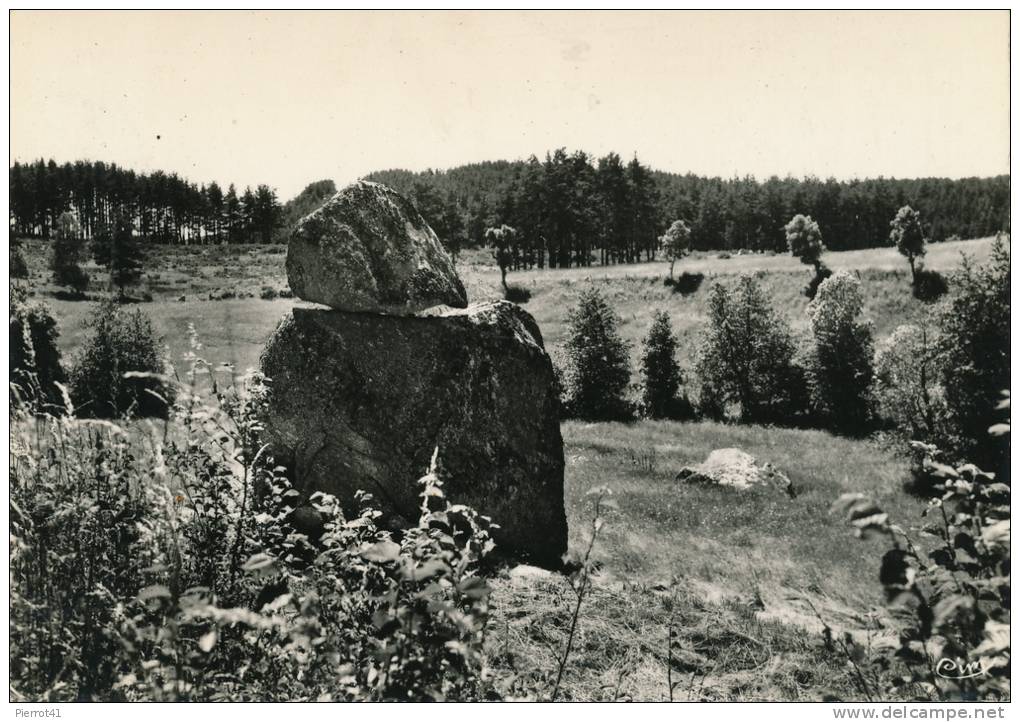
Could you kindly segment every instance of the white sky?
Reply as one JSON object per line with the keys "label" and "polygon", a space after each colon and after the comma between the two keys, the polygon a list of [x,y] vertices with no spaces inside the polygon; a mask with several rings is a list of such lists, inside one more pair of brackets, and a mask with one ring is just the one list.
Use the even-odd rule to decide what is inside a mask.
{"label": "white sky", "polygon": [[1009,12],[660,12],[341,13],[49,12],[14,11],[11,15],[11,159],[108,160],[136,169],[175,171],[195,182],[270,183],[286,200],[314,179],[332,178],[341,184],[381,168],[445,168],[473,161],[522,158],[561,146],[602,154],[613,149],[626,158],[635,152],[655,169],[716,175],[921,176],[990,175],[1009,172]]}

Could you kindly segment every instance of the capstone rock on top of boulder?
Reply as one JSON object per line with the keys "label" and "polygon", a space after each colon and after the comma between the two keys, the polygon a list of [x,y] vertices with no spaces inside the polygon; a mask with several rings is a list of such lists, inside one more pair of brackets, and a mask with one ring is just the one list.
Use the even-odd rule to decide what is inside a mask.
{"label": "capstone rock on top of boulder", "polygon": [[410,201],[386,186],[366,181],[358,181],[340,191],[317,210],[302,219],[291,235],[286,264],[290,287],[298,298],[343,310],[411,314],[439,304],[462,309],[467,306],[466,293],[449,254]]}

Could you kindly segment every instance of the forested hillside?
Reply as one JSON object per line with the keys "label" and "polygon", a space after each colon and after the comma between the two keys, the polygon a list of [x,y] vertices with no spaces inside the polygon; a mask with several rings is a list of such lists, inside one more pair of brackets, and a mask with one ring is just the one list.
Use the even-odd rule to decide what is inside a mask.
{"label": "forested hillside", "polygon": [[601,158],[560,149],[540,160],[484,162],[442,171],[385,170],[367,176],[411,196],[444,240],[481,244],[485,228],[506,224],[518,229],[524,250],[545,247],[553,259],[573,259],[584,264],[596,248],[604,262],[627,261],[652,252],[659,236],[674,219],[686,219],[691,226],[693,248],[703,250],[786,250],[783,226],[797,212],[812,216],[822,226],[826,247],[837,251],[886,245],[890,222],[900,207],[908,204],[920,212],[925,233],[934,242],[954,236],[978,237],[1009,229],[1009,177],[950,179],[873,179],[846,181],[771,177],[763,182],[750,177],[725,179],[653,171],[635,158],[626,163],[615,153]]}

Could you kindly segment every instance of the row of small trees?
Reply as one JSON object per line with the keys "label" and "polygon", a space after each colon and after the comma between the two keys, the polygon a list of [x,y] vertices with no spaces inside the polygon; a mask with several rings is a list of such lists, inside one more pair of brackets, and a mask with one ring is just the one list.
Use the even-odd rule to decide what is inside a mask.
{"label": "row of small trees", "polygon": [[[784,227],[789,252],[803,263],[813,266],[815,273],[804,294],[813,299],[822,281],[831,276],[833,272],[822,262],[822,255],[826,249],[819,224],[810,217],[798,213]],[[919,275],[923,274],[923,266],[919,263],[926,253],[927,242],[923,232],[919,213],[909,206],[903,206],[891,222],[890,242],[907,258],[911,271],[912,283],[917,284]],[[669,263],[668,281],[673,282],[675,263],[692,252],[692,227],[686,220],[680,219],[673,222],[664,234],[659,237],[659,249]],[[498,228],[488,228],[485,233],[485,242],[495,250],[493,254],[501,270],[503,287],[507,287],[506,277],[508,270],[518,268],[513,251],[518,234],[515,228],[505,225]]]}
{"label": "row of small trees", "polygon": [[[876,348],[870,323],[864,319],[864,289],[857,277],[843,270],[824,278],[808,308],[809,328],[805,338],[797,338],[753,275],[743,275],[733,287],[716,282],[709,292],[707,324],[693,356],[695,383],[686,383],[677,358],[678,342],[665,312],[657,312],[642,346],[638,403],[628,399],[631,374],[629,346],[619,334],[619,318],[597,287],[585,288],[569,318],[570,327],[566,344],[565,407],[569,415],[591,420],[626,419],[638,412],[654,418],[683,418],[695,413],[712,418],[734,417],[744,422],[791,425],[817,425],[847,434],[861,434],[892,423],[906,438],[924,440],[997,471],[1009,458],[1000,441],[983,431],[1009,381],[1009,253],[1003,238],[995,242],[990,263],[978,269],[967,261],[957,277],[958,292],[944,303],[930,309],[920,324],[902,326]],[[696,388],[696,404],[691,404],[686,388]]]}
{"label": "row of small trees", "polygon": [[[869,422],[868,390],[874,374],[871,365],[873,349],[870,327],[859,318],[864,304],[859,280],[843,271],[824,282],[811,306],[811,340],[802,351],[754,276],[744,274],[733,289],[716,282],[709,293],[708,323],[695,356],[695,372],[700,385],[697,411],[703,415],[721,419],[734,408],[742,421],[757,423],[804,423],[813,418],[841,431],[858,432]],[[572,311],[567,342],[566,405],[569,414],[592,420],[624,419],[637,412],[652,418],[687,418],[696,412],[684,389],[684,374],[677,359],[678,343],[666,311],[657,311],[642,345],[639,400],[636,406],[627,399],[631,375],[629,347],[618,332],[619,319],[599,289],[590,287],[582,292],[576,308]]]}

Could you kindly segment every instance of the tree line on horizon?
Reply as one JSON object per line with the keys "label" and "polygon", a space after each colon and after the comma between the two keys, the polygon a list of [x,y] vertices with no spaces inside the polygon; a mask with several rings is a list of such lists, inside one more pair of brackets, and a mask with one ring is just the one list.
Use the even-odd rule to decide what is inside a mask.
{"label": "tree line on horizon", "polygon": [[[601,157],[560,148],[539,159],[482,162],[442,171],[385,170],[369,174],[365,179],[383,183],[408,196],[453,254],[465,246],[486,246],[486,230],[507,226],[514,229],[512,245],[506,249],[511,269],[635,262],[654,258],[662,233],[680,218],[690,226],[690,249],[706,251],[748,250],[786,252],[785,225],[794,214],[809,215],[826,228],[826,245],[833,252],[886,245],[890,220],[906,204],[921,212],[924,236],[932,241],[985,236],[1010,229],[1010,177],[836,180],[812,178],[721,178],[655,171],[635,157],[626,162],[615,152]],[[10,169],[10,225],[14,235],[51,238],[64,211],[75,213],[83,236],[89,240],[125,212],[136,235],[159,244],[281,242],[299,218],[312,210],[337,190],[331,180],[317,181],[283,205],[268,184],[239,191],[231,184],[225,192],[217,182],[197,185],[170,172],[140,173],[98,160],[59,164],[40,159],[31,163],[15,162]]]}
{"label": "tree line on horizon", "polygon": [[543,265],[544,254],[550,266],[638,261],[653,257],[660,235],[680,218],[690,225],[690,245],[693,250],[714,251],[746,250],[784,252],[788,249],[784,225],[796,214],[809,215],[826,228],[826,245],[833,252],[887,245],[891,219],[907,204],[922,214],[924,236],[932,241],[987,236],[1010,229],[1010,176],[956,179],[938,178],[902,179],[881,178],[844,181],[772,176],[762,182],[750,176],[729,179],[653,171],[635,157],[626,163],[615,152],[599,158],[581,151],[570,152],[561,148],[540,159],[534,155],[523,161],[495,161],[465,165],[445,171],[429,170],[419,172],[397,169],[375,172],[365,178],[388,185],[410,197],[449,248],[486,245],[485,230],[505,226],[516,230],[511,269]]}
{"label": "tree line on horizon", "polygon": [[56,234],[61,216],[66,212],[74,212],[82,238],[91,240],[125,217],[130,220],[134,233],[153,242],[176,244],[193,243],[269,243],[276,239],[285,212],[273,188],[264,184],[239,190],[231,183],[225,192],[217,182],[198,185],[169,172],[140,173],[113,163],[82,161],[58,164],[53,160],[39,159],[31,163],[15,162],[10,168],[10,221],[12,233],[17,235],[50,238]]}

